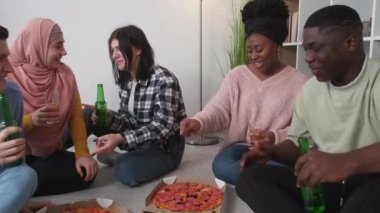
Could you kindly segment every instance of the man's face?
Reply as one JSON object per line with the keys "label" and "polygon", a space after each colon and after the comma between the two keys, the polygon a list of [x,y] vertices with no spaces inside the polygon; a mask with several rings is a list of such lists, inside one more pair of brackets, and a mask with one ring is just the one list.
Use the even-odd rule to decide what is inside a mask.
{"label": "man's face", "polygon": [[347,59],[345,55],[347,53],[345,47],[344,48],[345,39],[341,32],[337,31],[332,31],[324,30],[320,31],[318,27],[313,27],[309,28],[305,28],[303,34],[303,47],[305,51],[305,60],[308,64],[313,74],[317,79],[319,81],[325,82],[328,81],[335,82],[339,82],[345,74],[347,66]]}
{"label": "man's face", "polygon": [[10,53],[8,47],[6,40],[0,40],[0,92],[3,92],[5,89],[5,78],[8,74],[9,73],[13,72],[13,69],[9,61],[8,57]]}

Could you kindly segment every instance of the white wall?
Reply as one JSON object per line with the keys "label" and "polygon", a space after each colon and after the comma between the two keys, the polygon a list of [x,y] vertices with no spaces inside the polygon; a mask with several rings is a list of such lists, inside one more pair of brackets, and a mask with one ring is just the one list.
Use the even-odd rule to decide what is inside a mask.
{"label": "white wall", "polygon": [[[142,28],[146,34],[155,52],[157,63],[168,68],[178,76],[181,85],[188,115],[191,116],[200,109],[200,90],[199,42],[200,26],[199,22],[200,0],[113,0],[109,1],[103,0],[0,0],[0,25],[7,27],[10,31],[9,43],[11,44],[16,36],[29,19],[36,17],[49,17],[58,23],[64,31],[65,43],[68,55],[63,58],[64,62],[72,68],[76,76],[83,103],[94,103],[96,96],[96,83],[103,83],[105,88],[105,95],[110,109],[118,109],[118,102],[117,89],[113,81],[107,47],[107,40],[111,32],[117,27],[130,24],[134,24]],[[223,78],[219,68],[218,60],[226,67],[226,61],[225,49],[229,47],[228,41],[229,37],[231,12],[231,0],[203,0],[203,92],[203,107],[216,92]]]}
{"label": "white wall", "polygon": [[202,105],[204,106],[207,102],[218,90],[224,76],[223,72],[228,71],[228,56],[226,51],[230,46],[230,35],[232,19],[232,1],[239,2],[241,0],[203,0],[203,55],[202,59],[203,81],[203,97]]}

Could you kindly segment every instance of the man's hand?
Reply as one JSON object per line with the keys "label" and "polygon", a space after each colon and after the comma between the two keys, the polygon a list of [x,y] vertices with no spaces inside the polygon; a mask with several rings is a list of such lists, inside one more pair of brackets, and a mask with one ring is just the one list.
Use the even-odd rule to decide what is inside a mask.
{"label": "man's hand", "polygon": [[26,148],[25,139],[23,138],[19,138],[8,141],[6,141],[8,137],[12,134],[21,133],[22,129],[18,127],[7,127],[0,132],[0,165],[3,165],[8,163],[13,162],[21,158],[25,155],[25,146]]}
{"label": "man's hand", "polygon": [[201,126],[199,122],[200,121],[198,121],[194,119],[186,119],[188,118],[184,119],[180,122],[180,134],[185,137],[188,137],[196,133],[200,130]]}
{"label": "man's hand", "polygon": [[296,162],[294,170],[297,177],[297,186],[300,187],[306,185],[312,187],[319,183],[328,182],[336,182],[344,180],[351,176],[353,172],[349,164],[353,163],[347,158],[347,154],[330,154],[315,150],[313,150],[308,153],[301,156]]}

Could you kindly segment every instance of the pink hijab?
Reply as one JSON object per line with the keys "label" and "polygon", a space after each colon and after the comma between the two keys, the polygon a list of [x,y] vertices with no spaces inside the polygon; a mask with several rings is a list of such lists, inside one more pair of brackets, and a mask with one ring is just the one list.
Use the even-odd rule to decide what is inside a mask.
{"label": "pink hijab", "polygon": [[64,129],[66,127],[70,117],[72,103],[78,90],[74,75],[69,67],[62,63],[57,69],[52,69],[47,66],[47,55],[49,42],[53,28],[55,29],[53,33],[57,33],[57,24],[51,20],[39,18],[31,20],[18,36],[10,50],[10,61],[16,71],[8,75],[9,79],[15,81],[20,86],[24,100],[24,115],[30,114],[43,106],[47,100],[47,96],[52,96],[53,93],[58,94],[59,98],[60,116],[60,123],[47,127],[38,127],[34,126],[31,130],[27,131],[25,136],[27,143],[31,150],[32,155],[37,156],[44,157],[48,156],[60,148]]}

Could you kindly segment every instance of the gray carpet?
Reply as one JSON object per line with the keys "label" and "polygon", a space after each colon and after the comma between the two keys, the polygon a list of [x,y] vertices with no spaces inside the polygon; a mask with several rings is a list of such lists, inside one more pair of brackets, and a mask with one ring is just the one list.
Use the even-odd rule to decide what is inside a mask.
{"label": "gray carpet", "polygon": [[[145,198],[158,182],[160,180],[156,180],[140,186],[132,188],[124,185],[114,179],[111,167],[107,167],[101,163],[99,163],[99,173],[93,185],[88,189],[76,192],[58,195],[33,198],[37,200],[46,199],[51,200],[53,204],[60,204],[82,200],[86,200],[98,197],[112,199],[123,205],[132,213],[141,213],[145,205]],[[179,176],[202,177],[214,177],[211,168],[211,163],[213,158],[219,150],[222,144],[221,142],[217,144],[206,146],[198,146],[186,145],[183,160],[178,168],[165,176],[171,176],[175,175]],[[233,186],[227,184],[224,204],[223,202],[222,212],[227,213],[239,213],[252,212],[246,204],[237,197]],[[90,149],[93,149],[93,143],[89,142],[90,145]],[[89,141],[92,140],[90,136]]]}

